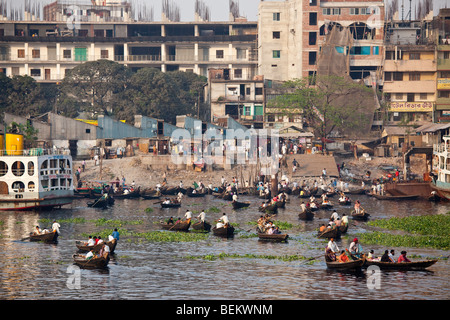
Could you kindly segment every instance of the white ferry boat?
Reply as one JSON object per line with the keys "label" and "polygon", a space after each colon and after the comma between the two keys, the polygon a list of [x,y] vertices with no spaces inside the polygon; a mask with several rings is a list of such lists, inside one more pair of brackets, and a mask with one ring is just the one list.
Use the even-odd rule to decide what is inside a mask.
{"label": "white ferry boat", "polygon": [[19,150],[10,152],[7,150],[0,150],[0,211],[15,210],[24,210],[38,208],[46,208],[59,207],[69,204],[73,201],[73,195],[74,193],[72,169],[73,171],[72,157],[68,154],[54,150],[32,149],[28,150]]}
{"label": "white ferry boat", "polygon": [[440,197],[445,199],[450,200],[450,136],[443,136],[443,142],[439,144],[435,144],[433,147],[433,170],[434,176],[431,183],[431,187]]}

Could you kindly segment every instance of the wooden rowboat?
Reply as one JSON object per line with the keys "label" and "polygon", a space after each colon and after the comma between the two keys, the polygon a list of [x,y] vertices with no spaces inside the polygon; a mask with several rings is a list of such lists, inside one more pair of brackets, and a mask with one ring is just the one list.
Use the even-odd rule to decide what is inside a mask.
{"label": "wooden rowboat", "polygon": [[161,225],[162,229],[166,230],[175,231],[188,231],[189,228],[191,224],[191,221],[187,222],[181,222],[173,224],[161,223]]}
{"label": "wooden rowboat", "polygon": [[[76,246],[78,249],[79,250],[83,252],[89,252],[92,248],[94,252],[99,252],[101,249],[103,245],[103,243],[92,246],[85,245],[85,242],[83,241],[76,241]],[[110,249],[110,250],[111,255],[114,251],[117,244],[117,240],[115,239],[112,240],[105,243]]]}
{"label": "wooden rowboat", "polygon": [[47,243],[56,243],[59,235],[56,231],[52,231],[54,232],[44,233],[38,235],[31,233],[30,234],[29,239],[30,237],[30,241],[41,241]]}
{"label": "wooden rowboat", "polygon": [[263,212],[271,214],[276,214],[278,211],[278,206],[276,204],[272,204],[265,207],[261,207],[261,205],[258,210],[261,212]]}
{"label": "wooden rowboat", "polygon": [[232,205],[234,210],[247,207],[251,206],[249,202],[244,202],[232,201]]}
{"label": "wooden rowboat", "polygon": [[181,203],[180,202],[176,203],[170,202],[172,203],[164,204],[166,203],[161,203],[161,207],[164,208],[177,208],[181,206]]}
{"label": "wooden rowboat", "polygon": [[372,194],[372,196],[379,200],[413,200],[419,198],[419,195],[384,195]]}
{"label": "wooden rowboat", "polygon": [[332,228],[333,229],[328,228],[324,231],[323,232],[319,232],[318,235],[319,238],[336,238],[334,239],[340,238],[341,233],[339,229],[339,228],[336,227]]}
{"label": "wooden rowboat", "polygon": [[271,241],[278,242],[287,241],[288,237],[289,237],[288,234],[272,234],[262,233],[258,233],[259,240],[266,241]]}
{"label": "wooden rowboat", "polygon": [[192,224],[192,228],[195,230],[201,231],[205,231],[209,232],[211,228],[211,224],[210,224],[207,222],[206,221],[204,222],[199,221],[199,222]]}
{"label": "wooden rowboat", "polygon": [[310,209],[309,211],[308,209],[303,212],[299,213],[299,219],[304,220],[313,220],[314,218],[314,214]]}
{"label": "wooden rowboat", "polygon": [[341,270],[359,270],[363,266],[365,262],[365,258],[363,258],[356,260],[352,260],[348,262],[331,261],[330,262],[326,256],[325,255],[325,260],[328,268],[330,269]]}
{"label": "wooden rowboat", "polygon": [[423,270],[429,267],[434,264],[439,260],[436,259],[434,260],[413,261],[411,262],[390,262],[372,261],[366,260],[364,267],[365,266],[370,266],[374,265],[377,266],[381,269],[386,270]]}
{"label": "wooden rowboat", "polygon": [[110,255],[108,253],[104,253],[104,255],[99,257],[94,257],[88,260],[87,261],[84,254],[74,254],[73,257],[74,263],[82,268],[87,268],[91,269],[98,268],[105,268],[108,264],[110,259]]}
{"label": "wooden rowboat", "polygon": [[347,232],[348,228],[348,223],[344,226],[340,226],[338,227],[340,232],[340,234],[345,234]]}
{"label": "wooden rowboat", "polygon": [[370,214],[364,211],[362,213],[358,214],[356,214],[353,210],[351,214],[352,219],[357,220],[365,221],[366,220],[369,218]]}
{"label": "wooden rowboat", "polygon": [[218,228],[215,225],[212,230],[213,230],[213,234],[216,236],[223,237],[233,237],[234,235],[234,227],[231,226]]}

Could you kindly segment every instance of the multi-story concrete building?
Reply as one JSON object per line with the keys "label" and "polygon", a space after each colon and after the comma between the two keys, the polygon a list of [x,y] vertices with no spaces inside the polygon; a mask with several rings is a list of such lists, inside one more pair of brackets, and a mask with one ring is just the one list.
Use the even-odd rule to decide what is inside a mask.
{"label": "multi-story concrete building", "polygon": [[259,38],[258,48],[259,52],[259,73],[264,75],[266,79],[285,81],[290,79],[299,78],[317,73],[317,63],[321,50],[332,27],[347,28],[354,41],[336,49],[339,53],[349,56],[349,64],[347,72],[355,79],[367,78],[373,72],[379,71],[382,64],[384,31],[384,0],[349,0],[288,0],[284,2],[268,1],[261,2],[259,8],[258,34]]}
{"label": "multi-story concrete building", "polygon": [[[45,8],[45,15],[53,21],[0,21],[0,70],[9,76],[20,75],[28,75],[40,82],[56,82],[62,80],[66,72],[82,62],[100,59],[109,59],[126,65],[135,70],[145,67],[153,67],[165,71],[181,70],[208,76],[208,68],[229,68],[233,75],[250,78],[257,74],[257,23],[243,20],[224,22],[195,21],[191,22],[173,22],[165,20],[158,22],[129,21],[128,5],[111,5],[108,0],[108,4],[92,5],[91,9],[83,7],[79,16],[71,19],[65,7],[53,4]],[[114,8],[110,12],[106,14],[108,8]]]}
{"label": "multi-story concrete building", "polygon": [[240,75],[235,73],[230,73],[230,69],[209,69],[209,100],[211,107],[211,122],[217,123],[219,119],[224,116],[229,116],[236,120],[243,125],[257,129],[263,128],[264,120],[264,81],[262,76],[256,76],[252,78],[244,78]]}
{"label": "multi-story concrete building", "polygon": [[434,25],[438,42],[437,47],[437,92],[435,112],[435,118],[436,122],[450,122],[450,9],[441,9],[434,21]]}
{"label": "multi-story concrete building", "polygon": [[437,76],[436,45],[432,38],[426,36],[426,32],[427,28],[424,28],[424,22],[417,21],[407,22],[402,22],[394,23],[387,31],[384,67],[384,80],[383,91],[390,102],[389,117],[389,121],[402,121],[406,123],[410,123],[416,121],[432,121],[434,107],[436,100],[436,82]]}

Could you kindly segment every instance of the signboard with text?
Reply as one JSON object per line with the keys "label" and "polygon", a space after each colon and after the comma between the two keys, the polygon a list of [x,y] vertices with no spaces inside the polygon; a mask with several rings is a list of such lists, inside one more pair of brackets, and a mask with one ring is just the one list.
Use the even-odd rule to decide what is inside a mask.
{"label": "signboard with text", "polygon": [[450,90],[450,78],[438,78],[437,81],[437,89],[446,89]]}
{"label": "signboard with text", "polygon": [[391,102],[390,105],[390,111],[393,112],[432,112],[433,110],[433,103],[431,102]]}

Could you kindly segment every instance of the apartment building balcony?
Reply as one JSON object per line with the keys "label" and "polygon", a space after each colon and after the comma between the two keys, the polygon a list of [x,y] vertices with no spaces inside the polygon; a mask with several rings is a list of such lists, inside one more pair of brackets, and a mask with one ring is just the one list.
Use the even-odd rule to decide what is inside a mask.
{"label": "apartment building balcony", "polygon": [[435,60],[384,60],[384,71],[387,72],[435,72],[437,69],[437,65]]}

